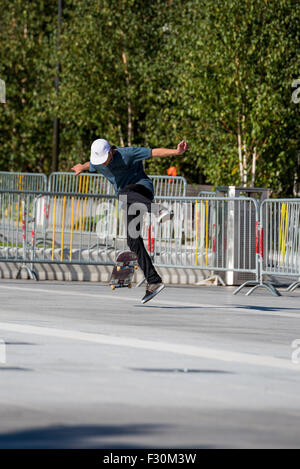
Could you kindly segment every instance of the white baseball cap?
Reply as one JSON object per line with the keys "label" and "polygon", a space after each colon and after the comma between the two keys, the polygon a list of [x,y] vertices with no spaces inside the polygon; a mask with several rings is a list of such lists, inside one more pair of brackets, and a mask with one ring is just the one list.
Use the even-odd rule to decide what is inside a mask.
{"label": "white baseball cap", "polygon": [[111,147],[107,140],[103,139],[97,139],[92,143],[91,147],[91,151],[90,160],[92,164],[97,165],[105,163],[108,158],[108,154],[111,148]]}

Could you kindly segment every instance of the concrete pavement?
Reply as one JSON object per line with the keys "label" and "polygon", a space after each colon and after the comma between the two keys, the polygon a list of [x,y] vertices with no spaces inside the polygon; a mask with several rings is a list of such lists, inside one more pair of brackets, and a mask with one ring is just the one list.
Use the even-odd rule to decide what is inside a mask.
{"label": "concrete pavement", "polygon": [[300,350],[300,300],[300,289],[276,299],[262,289],[250,297],[232,295],[233,287],[168,287],[155,299],[145,305],[138,303],[145,289],[123,289],[113,292],[104,284],[73,282],[43,282],[0,280],[0,336],[6,349],[6,363],[0,363],[0,448],[216,448],[300,447]]}

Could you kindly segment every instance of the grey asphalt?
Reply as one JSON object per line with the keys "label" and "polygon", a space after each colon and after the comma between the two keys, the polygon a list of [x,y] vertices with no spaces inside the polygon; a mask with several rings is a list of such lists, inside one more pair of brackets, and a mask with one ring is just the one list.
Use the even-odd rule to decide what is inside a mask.
{"label": "grey asphalt", "polygon": [[293,293],[281,291],[284,296],[277,298],[260,289],[251,297],[232,295],[233,287],[168,287],[146,306],[139,303],[145,288],[122,289],[112,292],[107,285],[92,283],[45,282],[0,280],[0,338],[6,353],[6,363],[0,363],[0,448],[300,448],[300,354],[294,341],[300,338],[300,288]]}

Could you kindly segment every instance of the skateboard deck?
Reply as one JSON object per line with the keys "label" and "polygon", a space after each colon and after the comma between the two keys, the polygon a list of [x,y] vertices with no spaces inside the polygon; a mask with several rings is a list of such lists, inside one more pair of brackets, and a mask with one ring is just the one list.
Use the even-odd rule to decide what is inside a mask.
{"label": "skateboard deck", "polygon": [[132,284],[131,284],[133,277],[135,271],[138,267],[136,254],[130,251],[124,251],[119,253],[116,259],[111,276],[109,284],[110,284],[112,290],[119,288],[126,287],[131,288]]}

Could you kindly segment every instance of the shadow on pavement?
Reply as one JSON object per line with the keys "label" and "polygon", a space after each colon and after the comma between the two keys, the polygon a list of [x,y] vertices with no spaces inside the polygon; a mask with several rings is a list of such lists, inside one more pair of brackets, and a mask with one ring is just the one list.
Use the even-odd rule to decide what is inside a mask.
{"label": "shadow on pavement", "polygon": [[177,310],[184,309],[203,309],[203,307],[201,305],[197,306],[171,306],[161,305],[145,304],[142,304],[138,305],[133,305],[134,307],[141,308],[149,308],[168,309],[173,309]]}
{"label": "shadow on pavement", "polygon": [[33,369],[20,367],[11,367],[3,365],[0,365],[0,372],[3,371],[34,371]]}
{"label": "shadow on pavement", "polygon": [[189,374],[193,373],[208,374],[234,374],[236,373],[220,370],[200,369],[178,368],[128,368],[131,370],[135,371],[164,373],[182,373]]}
{"label": "shadow on pavement", "polygon": [[241,309],[246,309],[251,310],[276,312],[287,311],[296,311],[300,313],[300,308],[286,307],[269,307],[265,306],[247,305],[234,305],[234,308]]}
{"label": "shadow on pavement", "polygon": [[[90,449],[94,448],[136,448],[140,447],[133,442],[128,444],[124,442],[120,443],[115,439],[119,437],[150,434],[166,430],[167,425],[144,425],[89,425],[67,426],[54,426],[43,428],[33,428],[5,434],[0,434],[0,449],[37,449],[84,448]],[[115,442],[108,442],[107,438],[113,438]]]}
{"label": "shadow on pavement", "polygon": [[16,342],[6,341],[5,343],[6,347],[8,345],[28,345],[32,346],[37,345],[39,344],[27,342]]}
{"label": "shadow on pavement", "polygon": [[[287,311],[295,311],[300,313],[300,308],[288,307],[269,307],[265,306],[247,305],[229,305],[227,304],[223,306],[225,310],[230,308],[235,309],[244,309],[258,311],[268,311],[272,312],[272,311],[276,312]],[[177,306],[145,304],[139,304],[137,305],[132,305],[136,308],[146,308],[169,309],[179,310],[184,309],[206,309],[208,308],[201,305],[197,306],[198,305],[192,306]],[[214,307],[213,305],[209,308],[213,309]]]}

